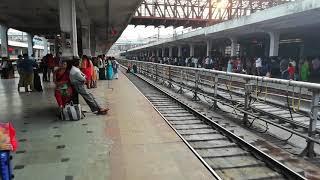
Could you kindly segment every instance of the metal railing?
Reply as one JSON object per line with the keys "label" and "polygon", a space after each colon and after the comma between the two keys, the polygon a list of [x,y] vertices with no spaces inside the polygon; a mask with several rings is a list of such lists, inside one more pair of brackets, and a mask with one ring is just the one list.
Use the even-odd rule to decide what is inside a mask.
{"label": "metal railing", "polygon": [[[153,78],[157,81],[162,78],[162,83],[167,83],[168,87],[171,87],[173,83],[180,87],[179,93],[184,88],[189,88],[193,93],[193,100],[198,100],[198,94],[204,93],[199,88],[203,86],[209,87],[213,91],[210,95],[214,101],[213,107],[216,107],[218,102],[226,104],[217,98],[218,94],[218,85],[224,83],[228,91],[230,91],[224,77],[236,78],[245,83],[244,104],[243,108],[240,108],[236,105],[233,106],[234,109],[242,113],[243,113],[243,122],[248,123],[248,116],[259,119],[291,133],[307,140],[307,146],[301,154],[311,157],[315,156],[314,147],[315,143],[320,145],[320,141],[315,138],[317,131],[316,127],[317,127],[319,108],[320,92],[320,84],[305,82],[264,77],[220,71],[187,67],[169,65],[122,59],[118,59],[119,62],[124,65],[135,64],[137,67],[139,72],[143,73]],[[308,89],[312,94],[312,102],[310,106],[310,118],[308,130],[308,136],[280,125],[267,119],[264,119],[247,110],[250,110],[249,98],[252,98],[251,93],[254,86],[262,86],[257,82],[273,83],[279,85],[284,85],[288,87],[298,87]]]}

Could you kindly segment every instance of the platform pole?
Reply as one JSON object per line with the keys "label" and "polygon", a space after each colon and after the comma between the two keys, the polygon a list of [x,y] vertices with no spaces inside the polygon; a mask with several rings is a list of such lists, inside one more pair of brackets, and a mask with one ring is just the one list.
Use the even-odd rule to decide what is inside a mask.
{"label": "platform pole", "polygon": [[277,57],[279,53],[279,49],[280,37],[280,33],[276,32],[269,32],[270,39],[270,43],[269,56],[272,57]]}
{"label": "platform pole", "polygon": [[155,66],[156,70],[156,81],[157,83],[159,79],[158,78],[159,74],[158,73],[158,65]]}
{"label": "platform pole", "polygon": [[168,87],[171,88],[173,87],[172,82],[172,76],[171,71],[171,67],[168,68],[169,72],[168,73],[169,83]]}
{"label": "platform pole", "polygon": [[218,105],[217,104],[218,88],[218,81],[219,79],[218,74],[214,74],[214,109],[217,109]]}
{"label": "platform pole", "polygon": [[183,70],[180,70],[180,87],[177,93],[179,94],[183,94],[183,86],[182,88],[183,84]]}
{"label": "platform pole", "polygon": [[0,31],[1,47],[1,57],[9,57],[8,48],[8,27],[4,26],[5,25],[0,25]]}
{"label": "platform pole", "polygon": [[[248,111],[250,107],[249,103],[249,99],[252,91],[252,84],[249,84],[249,80],[246,80],[245,89],[245,99],[244,110],[247,111]],[[248,115],[245,111],[243,118],[243,124],[247,124],[248,122]]]}
{"label": "platform pole", "polygon": [[33,44],[34,46],[33,41],[33,37],[35,36],[31,35],[33,34],[27,33],[27,37],[28,51],[28,55],[30,58],[33,54]]}
{"label": "platform pole", "polygon": [[195,72],[195,82],[194,95],[192,99],[194,101],[199,101],[200,100],[198,96],[198,92],[199,88],[198,90],[199,78],[199,72],[197,69]]}
{"label": "platform pole", "polygon": [[[316,133],[316,130],[318,118],[319,109],[320,91],[318,90],[314,90],[313,93],[312,103],[310,116],[310,120],[308,132],[308,136],[313,139]],[[307,146],[300,155],[301,156],[306,156],[310,158],[312,158],[316,156],[316,154],[314,150],[314,142],[310,140],[307,140]]]}
{"label": "platform pole", "polygon": [[77,22],[76,13],[76,0],[59,0],[59,11],[60,25],[62,41],[62,57],[70,59],[74,56],[78,56],[77,32],[77,25],[76,20]]}

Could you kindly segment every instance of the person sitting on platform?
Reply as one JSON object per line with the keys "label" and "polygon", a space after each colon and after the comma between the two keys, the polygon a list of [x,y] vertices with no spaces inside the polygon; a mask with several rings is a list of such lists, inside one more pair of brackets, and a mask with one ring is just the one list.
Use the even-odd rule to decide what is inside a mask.
{"label": "person sitting on platform", "polygon": [[92,94],[88,92],[87,91],[85,87],[86,77],[81,71],[79,68],[80,64],[80,63],[79,59],[74,59],[72,62],[72,67],[70,71],[70,79],[71,83],[76,91],[77,92],[82,96],[90,108],[92,112],[97,112],[98,115],[105,115],[110,110],[107,108],[102,108],[96,101]]}
{"label": "person sitting on platform", "polygon": [[70,78],[69,76],[71,67],[70,65],[69,67],[66,61],[62,61],[60,68],[55,71],[54,73],[53,80],[56,86],[54,94],[57,102],[60,109],[61,110],[64,108],[67,103],[71,102],[72,98],[74,94],[74,91],[71,85]]}

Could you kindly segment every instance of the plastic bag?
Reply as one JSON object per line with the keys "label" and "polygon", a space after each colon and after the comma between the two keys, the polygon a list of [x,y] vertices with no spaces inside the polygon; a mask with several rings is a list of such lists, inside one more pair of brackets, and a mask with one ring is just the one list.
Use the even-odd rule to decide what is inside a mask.
{"label": "plastic bag", "polygon": [[6,150],[13,151],[15,152],[17,148],[18,145],[15,136],[15,130],[12,125],[11,123],[0,123],[0,150]]}

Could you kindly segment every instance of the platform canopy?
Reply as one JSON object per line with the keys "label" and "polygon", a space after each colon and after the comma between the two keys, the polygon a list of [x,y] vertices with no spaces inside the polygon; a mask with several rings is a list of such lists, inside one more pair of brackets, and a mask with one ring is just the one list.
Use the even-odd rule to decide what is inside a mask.
{"label": "platform canopy", "polygon": [[[102,48],[106,49],[110,47],[118,38],[129,22],[136,9],[142,0],[131,0],[127,1],[111,0],[76,0],[77,14],[77,26],[80,27],[83,20],[90,20],[90,23],[94,24],[97,42],[97,45],[106,46]],[[59,0],[1,0],[0,7],[0,23],[12,28],[34,34],[41,35],[51,35],[60,32],[59,19]]]}

